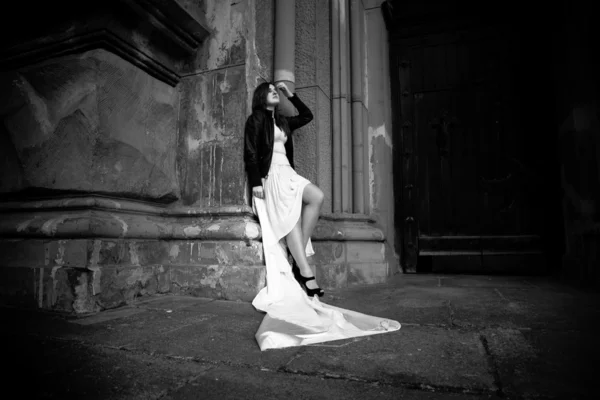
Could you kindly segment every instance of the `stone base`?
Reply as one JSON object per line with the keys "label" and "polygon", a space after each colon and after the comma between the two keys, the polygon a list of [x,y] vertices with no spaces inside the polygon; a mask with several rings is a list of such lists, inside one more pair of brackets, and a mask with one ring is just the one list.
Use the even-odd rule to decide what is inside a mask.
{"label": "stone base", "polygon": [[313,236],[315,254],[310,261],[314,268],[319,285],[327,289],[338,289],[357,285],[382,283],[398,271],[398,265],[389,245],[385,240],[383,231],[377,227],[369,217],[358,215],[335,215],[322,217]]}
{"label": "stone base", "polygon": [[[266,273],[259,225],[247,207],[212,210],[173,208],[167,209],[134,202],[99,198],[73,198],[21,203],[0,203],[0,256],[0,305],[33,308],[72,313],[90,313],[129,304],[139,297],[162,293],[171,293],[230,300],[251,301],[266,282]],[[328,289],[383,282],[394,273],[383,234],[367,217],[323,216],[313,236],[316,255],[310,258],[321,286]]]}
{"label": "stone base", "polygon": [[355,241],[351,242],[342,242],[324,241],[314,243],[315,253],[311,261],[320,286],[327,289],[338,289],[358,285],[383,283],[394,274],[394,264],[389,261],[386,256],[386,243],[382,242]]}
{"label": "stone base", "polygon": [[262,243],[255,241],[247,243],[242,241],[165,241],[89,239],[52,240],[34,239],[5,239],[0,242],[0,251],[3,261],[0,270],[0,304],[21,307],[31,307],[63,312],[88,313],[121,306],[130,303],[138,297],[170,292],[219,299],[251,301],[264,284],[265,276],[262,254]]}

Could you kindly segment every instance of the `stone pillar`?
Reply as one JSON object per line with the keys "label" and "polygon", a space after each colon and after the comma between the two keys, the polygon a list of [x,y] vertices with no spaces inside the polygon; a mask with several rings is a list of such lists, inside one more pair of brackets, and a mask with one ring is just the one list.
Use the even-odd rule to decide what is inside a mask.
{"label": "stone pillar", "polygon": [[[370,185],[366,185],[365,190],[368,199],[369,213],[378,223],[384,231],[389,250],[393,254],[395,250],[400,251],[399,247],[395,248],[393,163],[392,150],[392,122],[388,37],[381,9],[381,2],[375,0],[365,3],[366,25],[366,40],[367,79],[365,102],[367,110],[367,116],[365,120],[368,124],[367,130],[368,136],[365,145],[365,162],[367,166],[366,177]],[[398,269],[398,265],[395,261],[396,266],[394,272]]]}
{"label": "stone pillar", "polygon": [[294,134],[295,162],[297,171],[322,189],[325,195],[325,201],[322,209],[324,213],[331,213],[332,187],[331,136],[331,100],[330,89],[331,85],[330,48],[330,4],[321,0],[305,0],[296,2],[295,14],[296,18],[294,71],[297,94],[313,112],[314,120]]}
{"label": "stone pillar", "polygon": [[341,94],[341,84],[339,76],[341,67],[340,48],[340,21],[338,16],[339,12],[339,1],[333,0],[332,3],[332,19],[331,17],[332,31],[331,37],[332,43],[332,53],[331,57],[332,63],[332,132],[333,139],[332,142],[333,146],[332,151],[333,187],[333,212],[342,212],[342,186],[341,149],[342,135],[341,130],[340,109],[342,101]]}
{"label": "stone pillar", "polygon": [[361,0],[352,0],[350,5],[351,23],[351,93],[352,115],[352,141],[353,145],[352,160],[353,188],[352,186],[353,202],[353,212],[363,214],[366,210],[365,197],[364,193],[365,189],[364,180],[366,174],[365,168],[364,151],[365,133],[363,121],[363,116],[365,108],[364,103],[363,89],[364,81],[364,39],[364,13]]}
{"label": "stone pillar", "polygon": [[348,2],[344,0],[332,0],[332,108],[334,146],[333,153],[334,205],[334,212],[340,212],[351,213],[353,196],[352,191],[352,146],[351,123],[351,105],[350,44],[349,15]]}
{"label": "stone pillar", "polygon": [[[360,284],[379,283],[385,281],[396,269],[390,256],[384,233],[372,217],[362,214],[368,210],[365,200],[368,196],[365,164],[368,159],[366,141],[367,136],[364,79],[364,42],[362,5],[358,4],[359,15],[352,15],[348,0],[334,0],[330,2],[331,18],[331,44],[330,48],[331,72],[331,86],[319,83],[320,57],[316,61],[316,84],[312,73],[315,63],[313,47],[314,30],[310,23],[315,8],[318,17],[324,13],[318,11],[326,2],[315,0],[297,2],[297,23],[296,49],[297,53],[296,62],[297,86],[306,86],[306,91],[315,90],[321,96],[321,89],[331,89],[331,150],[323,157],[332,168],[333,214],[322,214],[313,236],[316,254],[310,262],[315,265],[315,272],[320,285],[327,288],[338,288]],[[299,150],[308,152],[311,143],[309,138]],[[324,36],[317,31],[316,42]],[[309,163],[300,162],[299,168]],[[315,108],[321,113],[323,106]],[[351,18],[360,21],[352,23]],[[359,34],[351,40],[352,34]]]}
{"label": "stone pillar", "polygon": [[[295,0],[275,0],[275,29],[274,62],[274,82],[277,83],[281,82],[285,83],[292,93],[296,92],[294,71],[295,61],[296,10]],[[280,103],[280,109],[284,115],[294,115],[295,109],[285,96],[281,96]]]}

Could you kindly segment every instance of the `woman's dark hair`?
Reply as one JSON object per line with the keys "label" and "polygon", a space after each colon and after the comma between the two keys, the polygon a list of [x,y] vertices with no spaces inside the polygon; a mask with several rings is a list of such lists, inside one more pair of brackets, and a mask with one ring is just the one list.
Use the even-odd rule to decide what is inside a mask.
{"label": "woman's dark hair", "polygon": [[[269,90],[270,85],[276,86],[271,82],[263,82],[257,86],[255,90],[253,95],[252,106],[252,113],[262,112],[266,111],[267,103],[267,97]],[[278,106],[276,106],[274,111],[276,124],[281,129],[289,135],[291,132],[289,131],[286,118],[281,114]]]}

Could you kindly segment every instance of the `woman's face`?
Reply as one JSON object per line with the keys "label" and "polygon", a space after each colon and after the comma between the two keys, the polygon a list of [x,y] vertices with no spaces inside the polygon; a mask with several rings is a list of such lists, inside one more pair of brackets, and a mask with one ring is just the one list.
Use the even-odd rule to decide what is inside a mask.
{"label": "woman's face", "polygon": [[267,94],[266,102],[267,106],[275,106],[279,104],[279,96],[277,91],[274,85],[269,85],[269,90]]}

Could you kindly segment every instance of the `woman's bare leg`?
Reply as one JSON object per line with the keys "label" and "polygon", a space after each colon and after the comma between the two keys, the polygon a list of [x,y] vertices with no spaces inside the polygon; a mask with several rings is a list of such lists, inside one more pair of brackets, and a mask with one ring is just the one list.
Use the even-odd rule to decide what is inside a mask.
{"label": "woman's bare leg", "polygon": [[304,188],[303,195],[303,206],[301,220],[302,236],[305,249],[306,246],[318,221],[321,208],[324,201],[324,194],[318,187],[313,184],[309,184]]}
{"label": "woman's bare leg", "polygon": [[[306,246],[303,240],[303,235],[301,221],[300,219],[292,230],[286,237],[288,247],[296,263],[300,270],[301,275],[305,277],[310,277],[314,275],[307,259],[305,250]],[[314,279],[306,283],[306,286],[310,289],[315,289],[319,286]]]}

